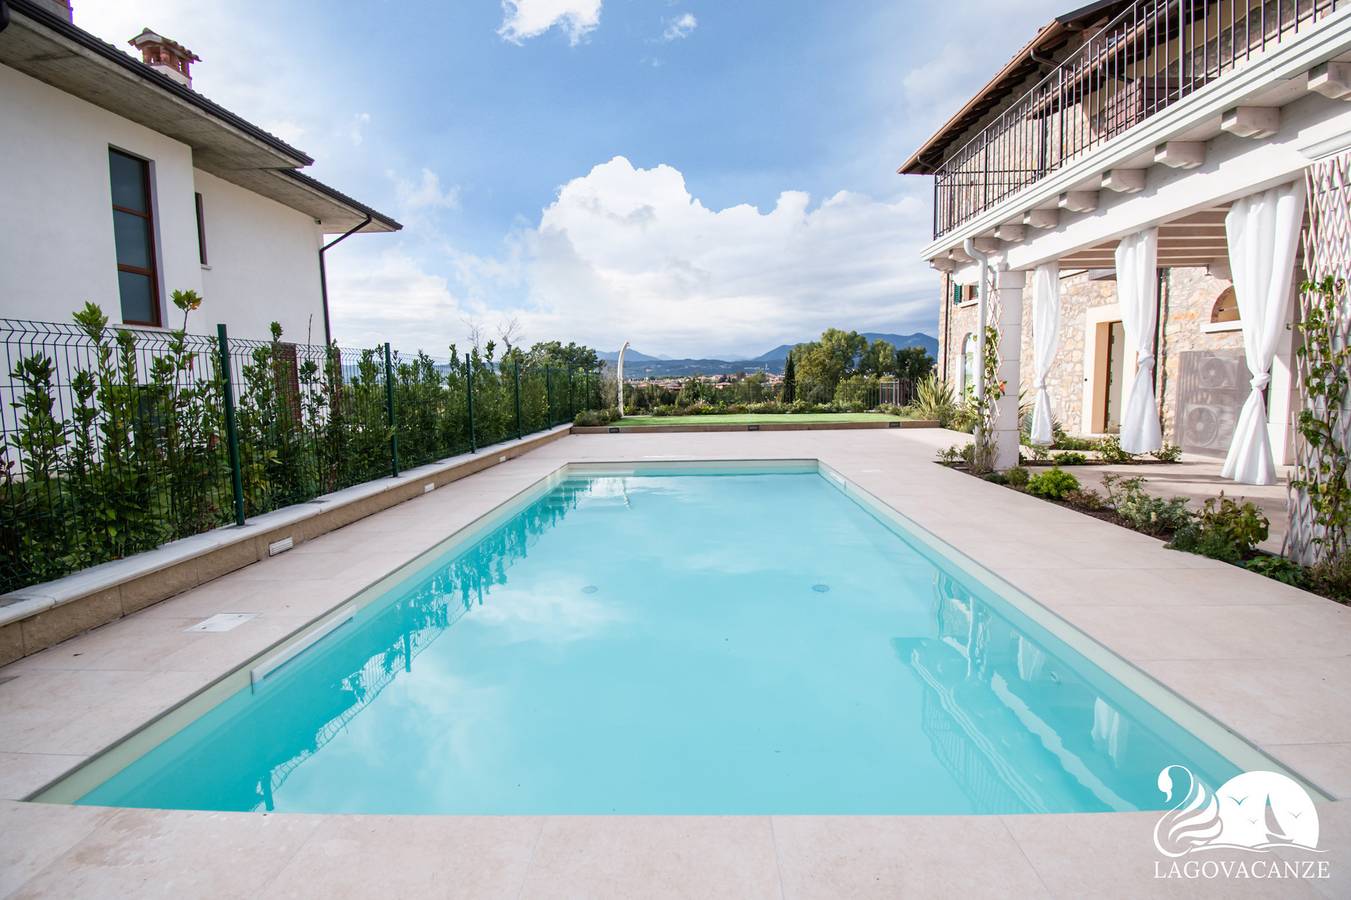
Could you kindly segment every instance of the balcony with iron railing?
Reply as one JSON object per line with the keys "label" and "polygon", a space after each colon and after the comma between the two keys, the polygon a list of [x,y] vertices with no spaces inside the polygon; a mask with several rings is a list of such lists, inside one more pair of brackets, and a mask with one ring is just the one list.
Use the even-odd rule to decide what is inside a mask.
{"label": "balcony with iron railing", "polygon": [[1338,0],[1143,0],[1127,8],[1090,36],[1052,71],[961,146],[935,170],[933,233],[938,239],[1045,178],[1261,56],[1272,47],[1317,27],[1337,10]]}

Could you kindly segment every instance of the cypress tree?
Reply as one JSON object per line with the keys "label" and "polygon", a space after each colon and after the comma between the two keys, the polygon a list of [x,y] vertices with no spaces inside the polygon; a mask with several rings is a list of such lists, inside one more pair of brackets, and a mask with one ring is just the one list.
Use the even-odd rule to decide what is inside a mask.
{"label": "cypress tree", "polygon": [[783,402],[787,403],[791,403],[795,401],[796,388],[795,379],[795,367],[793,357],[793,353],[790,351],[787,356],[785,364],[783,387]]}

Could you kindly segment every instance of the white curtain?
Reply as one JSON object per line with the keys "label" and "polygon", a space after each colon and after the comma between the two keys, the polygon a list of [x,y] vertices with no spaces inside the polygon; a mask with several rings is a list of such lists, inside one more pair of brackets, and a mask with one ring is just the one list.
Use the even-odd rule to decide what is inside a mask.
{"label": "white curtain", "polygon": [[1251,377],[1251,391],[1241,411],[1221,474],[1241,483],[1261,485],[1275,484],[1276,474],[1267,426],[1267,413],[1263,392],[1270,381],[1270,369],[1288,320],[1294,268],[1305,203],[1305,188],[1302,180],[1236,200],[1225,218],[1228,251],[1242,331],[1247,366]]}
{"label": "white curtain", "polygon": [[1054,361],[1058,342],[1059,308],[1059,272],[1058,261],[1040,265],[1035,271],[1032,315],[1033,325],[1035,397],[1031,430],[1032,444],[1047,446],[1053,442],[1052,415],[1047,381],[1050,368]]}
{"label": "white curtain", "polygon": [[1118,296],[1127,346],[1135,347],[1137,358],[1136,374],[1120,426],[1121,448],[1131,453],[1144,453],[1158,450],[1162,445],[1160,422],[1154,391],[1154,342],[1157,323],[1157,256],[1158,232],[1155,227],[1122,238],[1115,254]]}

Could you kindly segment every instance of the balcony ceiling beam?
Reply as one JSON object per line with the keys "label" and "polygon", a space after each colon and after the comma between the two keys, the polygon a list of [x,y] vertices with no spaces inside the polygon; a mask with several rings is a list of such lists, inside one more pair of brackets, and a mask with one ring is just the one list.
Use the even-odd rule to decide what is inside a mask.
{"label": "balcony ceiling beam", "polygon": [[1144,189],[1146,178],[1146,169],[1113,169],[1106,172],[1102,179],[1101,188],[1120,193],[1136,193]]}
{"label": "balcony ceiling beam", "polygon": [[1177,141],[1168,141],[1156,146],[1154,153],[1154,159],[1155,163],[1178,169],[1189,169],[1198,167],[1204,163],[1206,154],[1206,146],[1204,142]]}
{"label": "balcony ceiling beam", "polygon": [[1095,191],[1068,191],[1059,195],[1058,206],[1062,209],[1078,213],[1091,212],[1097,209],[1099,200],[1099,193]]}
{"label": "balcony ceiling beam", "polygon": [[1351,63],[1330,61],[1313,68],[1306,75],[1306,89],[1332,99],[1351,100]]}
{"label": "balcony ceiling beam", "polygon": [[1059,219],[1059,209],[1031,209],[1024,214],[1022,220],[1025,225],[1035,229],[1052,229],[1057,227]]}
{"label": "balcony ceiling beam", "polygon": [[996,229],[995,236],[1002,241],[1015,242],[1020,242],[1025,238],[1026,234],[1025,226],[1021,224],[1003,224]]}
{"label": "balcony ceiling beam", "polygon": [[1280,129],[1280,109],[1276,107],[1240,106],[1226,111],[1222,116],[1220,130],[1241,137],[1259,139],[1270,137]]}

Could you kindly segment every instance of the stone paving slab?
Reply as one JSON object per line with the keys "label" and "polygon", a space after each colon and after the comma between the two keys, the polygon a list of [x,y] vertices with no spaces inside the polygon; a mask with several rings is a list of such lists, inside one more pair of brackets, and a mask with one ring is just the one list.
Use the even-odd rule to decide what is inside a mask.
{"label": "stone paving slab", "polygon": [[[982,817],[442,817],[276,815],[95,809],[15,802],[196,691],[569,461],[819,458],[893,508],[983,562],[1048,608],[1338,797],[1351,795],[1351,610],[1217,562],[1171,552],[1154,540],[935,465],[932,454],[958,437],[935,429],[878,431],[572,436],[309,542],[0,669],[0,797],[0,896],[371,896],[700,896],[1206,896],[1351,896],[1351,801],[1319,806],[1333,880],[1309,885],[1155,880],[1152,813]],[[232,631],[207,635],[182,629],[219,611],[258,614]]]}

